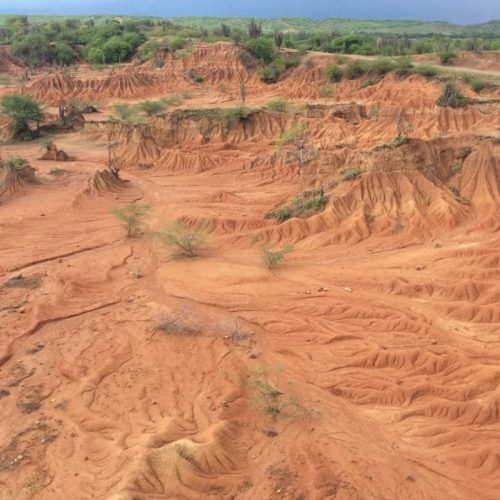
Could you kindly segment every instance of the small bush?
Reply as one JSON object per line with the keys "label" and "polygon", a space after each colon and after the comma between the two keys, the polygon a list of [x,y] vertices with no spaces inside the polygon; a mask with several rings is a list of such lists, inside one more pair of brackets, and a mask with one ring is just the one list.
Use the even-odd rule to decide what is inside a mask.
{"label": "small bush", "polygon": [[370,72],[380,76],[383,76],[389,73],[395,69],[395,66],[393,62],[387,59],[377,59],[367,68]]}
{"label": "small bush", "polygon": [[169,45],[172,50],[175,51],[183,49],[187,46],[188,42],[188,40],[182,37],[178,36],[171,41]]}
{"label": "small bush", "polygon": [[282,66],[286,69],[288,69],[299,66],[301,61],[301,58],[297,56],[286,56],[282,54],[277,58],[275,59],[276,63]]}
{"label": "small bush", "polygon": [[324,98],[328,98],[332,97],[334,93],[334,89],[332,85],[330,84],[324,84],[319,86],[319,92],[320,96]]}
{"label": "small bush", "polygon": [[344,73],[347,78],[352,80],[364,75],[368,72],[368,68],[366,64],[359,60],[355,60],[347,65]]}
{"label": "small bush", "polygon": [[489,85],[485,82],[480,80],[475,80],[471,82],[471,88],[474,92],[479,93],[487,87]]}
{"label": "small bush", "polygon": [[269,101],[268,102],[266,106],[269,110],[283,113],[288,111],[289,105],[288,101],[286,99],[282,98],[276,98]]}
{"label": "small bush", "polygon": [[261,75],[261,80],[268,84],[277,83],[281,77],[282,73],[284,69],[283,66],[276,62],[271,62],[273,63],[268,64],[262,68]]}
{"label": "small bush", "polygon": [[454,51],[448,50],[446,50],[439,53],[440,62],[445,65],[450,65],[454,63],[457,57],[457,55]]}
{"label": "small bush", "polygon": [[297,216],[303,216],[307,217],[318,212],[324,208],[328,201],[328,197],[324,193],[322,189],[321,192],[316,196],[308,198],[298,197],[293,200],[294,214]]}
{"label": "small bush", "polygon": [[132,105],[124,103],[119,103],[114,105],[114,117],[120,121],[131,123],[139,123],[142,119],[137,116],[136,109]]}
{"label": "small bush", "polygon": [[434,67],[426,65],[421,65],[423,66],[416,66],[413,70],[414,73],[418,74],[427,78],[433,78],[437,76],[438,72]]}
{"label": "small bush", "polygon": [[359,88],[362,89],[375,85],[377,83],[374,79],[370,78],[368,78],[361,83]]}
{"label": "small bush", "polygon": [[334,64],[328,64],[330,65],[326,66],[325,72],[327,77],[330,82],[339,82],[342,78],[343,74],[342,69],[338,66]]}
{"label": "small bush", "polygon": [[198,230],[193,230],[181,223],[176,224],[173,224],[165,228],[160,234],[161,240],[167,245],[176,247],[180,256],[181,255],[187,257],[194,257],[198,255],[201,247],[204,242],[204,235]]}
{"label": "small bush", "polygon": [[462,169],[463,165],[460,163],[456,163],[452,165],[451,170],[453,174],[455,174],[459,173]]}
{"label": "small bush", "polygon": [[339,65],[344,65],[348,60],[348,58],[346,56],[342,55],[336,55],[335,58],[336,63]]}
{"label": "small bush", "polygon": [[149,116],[151,116],[161,112],[166,109],[167,105],[165,101],[160,100],[156,101],[144,101],[139,104],[139,108]]}
{"label": "small bush", "polygon": [[266,267],[271,270],[275,269],[283,264],[288,254],[294,250],[293,246],[289,244],[285,244],[281,250],[273,251],[264,246],[262,249],[262,254],[261,254],[263,262]]}
{"label": "small bush", "polygon": [[134,203],[130,203],[124,208],[115,207],[111,212],[122,221],[127,233],[127,237],[133,237],[137,235],[140,229],[140,226],[142,221],[150,211],[150,205]]}
{"label": "small bush", "polygon": [[350,181],[358,179],[362,174],[364,170],[357,168],[349,168],[341,171],[342,179],[344,181]]}
{"label": "small bush", "polygon": [[246,50],[255,57],[260,60],[264,63],[269,63],[273,60],[274,50],[274,44],[272,40],[265,38],[260,37],[260,38],[253,39],[248,41],[245,46]]}
{"label": "small bush", "polygon": [[409,57],[403,57],[399,58],[395,66],[395,73],[398,78],[404,78],[408,76],[413,72],[414,66]]}
{"label": "small bush", "polygon": [[455,81],[450,81],[444,86],[443,91],[437,102],[437,105],[443,107],[449,107],[456,108],[464,106],[467,104],[467,99],[461,94]]}
{"label": "small bush", "polygon": [[305,139],[306,129],[305,124],[297,123],[289,129],[283,132],[278,139],[277,144],[278,150],[285,145],[292,144],[296,144],[303,143]]}
{"label": "small bush", "polygon": [[264,217],[265,219],[269,219],[273,218],[277,220],[277,221],[281,223],[286,221],[287,220],[291,217],[293,212],[290,208],[286,207],[286,208],[279,209],[275,211],[267,213]]}
{"label": "small bush", "polygon": [[258,65],[258,64],[254,56],[249,52],[245,50],[241,50],[240,53],[240,60],[243,65],[246,69],[251,70],[255,69]]}

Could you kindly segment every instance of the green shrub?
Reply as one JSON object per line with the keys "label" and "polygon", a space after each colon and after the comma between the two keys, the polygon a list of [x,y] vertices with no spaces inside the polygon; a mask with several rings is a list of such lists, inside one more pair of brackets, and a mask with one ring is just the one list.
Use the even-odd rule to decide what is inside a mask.
{"label": "green shrub", "polygon": [[181,223],[177,223],[166,227],[160,234],[160,239],[167,245],[176,247],[179,255],[187,257],[194,257],[198,255],[201,247],[204,243],[204,234],[198,230],[193,230]]}
{"label": "green shrub", "polygon": [[366,64],[359,60],[355,60],[350,62],[346,68],[344,73],[346,78],[351,79],[355,79],[362,76],[368,72],[368,68]]}
{"label": "green shrub", "polygon": [[451,170],[454,174],[458,173],[462,170],[462,166],[463,167],[461,163],[456,163],[452,165]]}
{"label": "green shrub", "polygon": [[114,117],[119,120],[129,123],[139,123],[141,120],[137,115],[136,109],[132,105],[125,103],[118,103],[113,106],[114,110]]}
{"label": "green shrub", "polygon": [[282,113],[287,112],[289,107],[289,103],[286,99],[282,98],[276,98],[268,101],[266,106],[269,110]]}
{"label": "green shrub", "polygon": [[150,207],[146,204],[130,203],[124,208],[115,207],[111,212],[122,221],[127,233],[127,237],[133,237],[137,235],[140,229],[140,226],[142,221],[150,211]]}
{"label": "green shrub", "polygon": [[38,131],[31,131],[28,124],[29,120],[37,122],[41,121],[44,115],[42,108],[39,102],[29,95],[21,94],[10,94],[1,97],[1,107],[2,113],[13,119],[12,127],[15,136],[27,140],[34,138],[38,135]]}
{"label": "green shrub", "polygon": [[376,84],[377,83],[374,79],[370,78],[367,78],[361,83],[359,88],[362,89],[363,89]]}
{"label": "green shrub", "polygon": [[358,179],[362,174],[363,170],[359,168],[349,168],[341,171],[342,179],[344,181],[350,181]]}
{"label": "green shrub", "polygon": [[342,69],[338,66],[334,64],[330,64],[326,66],[325,71],[327,78],[330,82],[339,82],[342,78],[343,74]]}
{"label": "green shrub", "polygon": [[389,73],[395,69],[395,64],[391,61],[387,59],[377,59],[368,66],[364,67],[370,72],[380,76],[383,76]]}
{"label": "green shrub", "polygon": [[293,213],[291,208],[285,207],[287,208],[282,208],[265,214],[264,219],[271,219],[271,218],[275,219],[279,222],[281,223],[286,221],[287,220],[292,217],[292,213]]}
{"label": "green shrub", "polygon": [[480,80],[473,80],[471,84],[471,88],[474,92],[479,93],[487,87],[489,85],[485,82]]}
{"label": "green shrub", "polygon": [[285,145],[303,143],[305,139],[306,129],[306,125],[302,123],[297,123],[287,130],[283,132],[277,140],[277,144],[278,150]]}
{"label": "green shrub", "polygon": [[280,54],[275,60],[278,65],[283,66],[284,69],[288,69],[299,66],[301,61],[301,58],[297,56],[289,56],[282,54]]}
{"label": "green shrub", "polygon": [[274,50],[274,46],[273,41],[267,38],[260,37],[248,41],[245,46],[246,50],[252,54],[256,58],[267,64],[273,60]]}
{"label": "green shrub", "polygon": [[273,62],[263,67],[261,73],[261,80],[266,83],[270,84],[278,82],[281,77],[282,73],[284,69],[278,62]]}
{"label": "green shrub", "polygon": [[439,53],[440,62],[445,65],[450,65],[454,63],[457,57],[457,55],[454,51],[450,50],[445,50]]}
{"label": "green shrub", "polygon": [[437,102],[437,105],[443,107],[449,107],[456,108],[464,106],[467,104],[467,99],[461,94],[455,81],[451,81],[446,83],[443,89],[443,91]]}
{"label": "green shrub", "polygon": [[180,50],[186,48],[188,41],[187,39],[179,36],[176,36],[169,44],[171,50],[175,51]]}
{"label": "green shrub", "polygon": [[308,198],[298,197],[293,200],[293,205],[294,209],[293,211],[295,216],[300,216],[307,217],[316,213],[323,209],[327,203],[329,198],[324,194],[322,189],[321,192],[316,196]]}
{"label": "green shrub", "polygon": [[320,96],[326,98],[332,97],[334,93],[334,89],[332,85],[330,84],[321,84],[318,89]]}
{"label": "green shrub", "polygon": [[261,250],[261,256],[264,264],[268,269],[272,270],[278,267],[283,264],[289,253],[290,253],[294,250],[293,246],[289,244],[285,244],[281,250],[273,251],[264,246]]}
{"label": "green shrub", "polygon": [[408,57],[400,57],[396,63],[395,68],[395,73],[398,78],[402,78],[406,77],[412,73],[414,68],[414,66],[410,58]]}
{"label": "green shrub", "polygon": [[151,116],[161,112],[165,110],[167,106],[165,102],[161,100],[155,101],[149,101],[147,100],[142,102],[138,105],[141,110],[149,116]]}
{"label": "green shrub", "polygon": [[431,66],[426,65],[422,65],[420,66],[416,66],[413,70],[414,73],[418,74],[427,78],[432,78],[436,77],[438,73],[437,69]]}

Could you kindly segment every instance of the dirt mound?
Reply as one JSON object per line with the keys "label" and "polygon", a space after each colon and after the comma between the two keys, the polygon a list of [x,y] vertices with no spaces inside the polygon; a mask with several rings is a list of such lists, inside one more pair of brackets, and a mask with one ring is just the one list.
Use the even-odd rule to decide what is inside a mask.
{"label": "dirt mound", "polygon": [[24,160],[12,158],[13,159],[1,160],[0,163],[0,198],[7,198],[25,190],[29,185],[36,184],[35,170]]}
{"label": "dirt mound", "polygon": [[127,182],[116,176],[108,170],[97,170],[88,181],[87,186],[83,191],[83,194],[94,196],[94,195],[101,196],[106,194],[119,192],[127,187]]}
{"label": "dirt mound", "polygon": [[50,144],[47,148],[46,152],[44,153],[40,159],[41,160],[64,161],[69,161],[70,157],[62,150],[58,150],[56,145],[54,144]]}
{"label": "dirt mound", "polygon": [[59,101],[78,96],[84,87],[83,83],[79,80],[62,71],[61,71],[38,77],[28,84],[23,87],[22,91],[31,95],[37,99],[51,103],[58,103]]}

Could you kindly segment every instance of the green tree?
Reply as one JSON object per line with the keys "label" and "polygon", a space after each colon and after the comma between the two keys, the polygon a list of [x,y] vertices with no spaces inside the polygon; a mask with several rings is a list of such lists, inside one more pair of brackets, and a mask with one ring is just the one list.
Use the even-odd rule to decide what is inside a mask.
{"label": "green tree", "polygon": [[43,111],[40,103],[31,96],[22,94],[10,94],[2,97],[1,104],[2,112],[14,120],[12,125],[16,135],[26,137],[30,136],[30,131],[28,123],[30,121],[36,121],[38,130],[39,121],[43,118]]}
{"label": "green tree", "polygon": [[255,39],[259,38],[262,34],[262,26],[255,21],[255,19],[251,19],[251,20],[248,26],[248,34],[251,39]]}
{"label": "green tree", "polygon": [[266,64],[271,62],[273,60],[274,50],[273,42],[267,38],[259,38],[248,41],[245,46],[248,51],[257,58]]}
{"label": "green tree", "polygon": [[122,208],[115,207],[112,211],[113,214],[122,221],[127,233],[127,237],[133,237],[137,235],[140,229],[140,226],[142,221],[150,211],[150,206],[146,204],[130,203],[126,207]]}
{"label": "green tree", "polygon": [[54,54],[53,49],[45,35],[41,33],[30,33],[17,40],[12,43],[12,50],[13,54],[23,59],[27,65],[34,67],[38,67],[49,64],[53,61]]}
{"label": "green tree", "polygon": [[104,54],[105,62],[110,63],[123,62],[132,54],[133,50],[132,46],[128,43],[122,38],[118,36],[112,36],[102,47]]}
{"label": "green tree", "polygon": [[66,66],[70,65],[74,62],[75,58],[75,54],[74,53],[69,45],[63,42],[57,42],[54,48],[54,58],[57,64]]}
{"label": "green tree", "polygon": [[334,82],[338,82],[342,79],[343,73],[341,68],[337,65],[333,64],[330,64],[326,66],[325,71],[327,77],[329,81]]}
{"label": "green tree", "polygon": [[205,240],[202,232],[198,230],[193,230],[181,223],[176,223],[165,228],[159,235],[162,241],[167,245],[177,247],[179,254],[186,257],[194,257],[198,255],[199,251]]}

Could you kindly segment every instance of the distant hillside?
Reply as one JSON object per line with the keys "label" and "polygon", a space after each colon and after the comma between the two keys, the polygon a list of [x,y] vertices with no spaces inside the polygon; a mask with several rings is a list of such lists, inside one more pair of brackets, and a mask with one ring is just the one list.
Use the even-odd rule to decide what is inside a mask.
{"label": "distant hillside", "polygon": [[[313,32],[334,30],[342,34],[397,34],[414,36],[437,35],[464,37],[500,37],[500,20],[497,20],[475,25],[457,25],[445,22],[418,21],[406,20],[374,20],[340,19],[334,18],[322,20],[314,20],[306,18],[278,18],[274,19],[259,19],[265,31],[272,31],[276,29]],[[218,28],[222,22],[234,28],[246,29],[250,18],[246,17],[175,17],[170,19],[179,25],[190,27],[202,27],[206,29]],[[59,19],[78,18],[83,20],[93,18],[97,24],[113,18],[129,19],[133,16],[108,16],[102,15],[88,16],[68,16],[34,15],[29,17],[32,22],[46,22],[52,19]],[[4,23],[8,15],[0,15],[0,26]],[[148,16],[144,16],[140,18],[159,20],[163,18]]]}
{"label": "distant hillside", "polygon": [[[500,21],[495,21],[474,25],[456,25],[445,22],[438,22],[403,20],[374,20],[340,19],[334,18],[323,20],[314,20],[306,18],[278,18],[276,19],[265,19],[259,20],[264,30],[272,30],[276,29],[302,31],[324,31],[335,30],[343,34],[359,33],[366,34],[397,34],[420,35],[431,35],[436,34],[448,36],[471,37],[475,36],[500,37]],[[186,26],[201,26],[207,29],[219,27],[222,21],[232,27],[246,28],[250,18],[242,17],[229,17],[225,18],[213,17],[180,17],[171,19],[176,23]]]}

